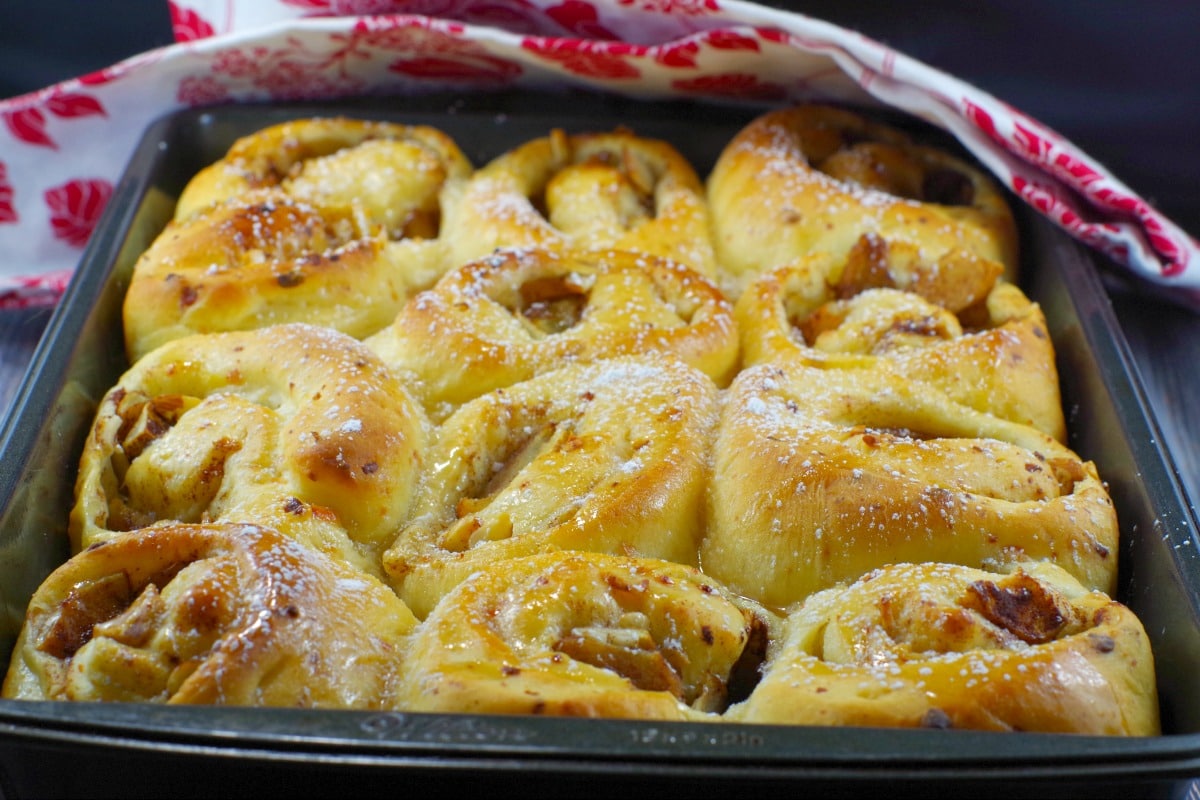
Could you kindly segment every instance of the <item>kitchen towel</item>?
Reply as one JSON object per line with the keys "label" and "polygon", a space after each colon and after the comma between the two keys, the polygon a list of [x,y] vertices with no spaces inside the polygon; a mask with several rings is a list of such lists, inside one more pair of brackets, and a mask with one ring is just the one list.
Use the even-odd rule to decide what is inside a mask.
{"label": "kitchen towel", "polygon": [[1070,141],[996,97],[862,35],[815,18],[734,0],[323,0],[172,0],[169,4],[177,44],[135,56],[103,70],[0,103],[0,308],[54,303],[65,287],[134,147],[149,122],[176,109],[224,103],[330,99],[368,94],[562,87],[585,88],[638,98],[684,97],[718,103],[750,103],[765,106],[820,100],[901,110],[947,130],[1018,197],[1080,241],[1104,253],[1159,294],[1200,311],[1200,244]]}

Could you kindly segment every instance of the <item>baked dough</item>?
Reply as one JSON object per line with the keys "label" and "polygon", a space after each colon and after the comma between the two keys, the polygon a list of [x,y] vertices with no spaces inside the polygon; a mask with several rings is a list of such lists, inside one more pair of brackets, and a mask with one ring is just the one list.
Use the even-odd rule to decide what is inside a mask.
{"label": "baked dough", "polygon": [[384,569],[402,598],[422,619],[451,588],[475,570],[495,561],[555,549],[638,555],[694,564],[701,531],[708,451],[717,417],[717,389],[709,378],[674,359],[645,357],[606,360],[566,367],[479,397],[460,408],[440,428],[409,520],[383,558]]}
{"label": "baked dough", "polygon": [[1049,564],[1029,564],[1009,574],[996,574],[953,564],[898,564],[873,571],[849,587],[841,586],[815,594],[787,618],[783,640],[770,651],[761,681],[746,702],[727,713],[730,720],[774,724],[922,727],[1106,735],[1149,736],[1160,732],[1153,657],[1142,623],[1125,607],[1099,592],[1089,591],[1061,569]]}
{"label": "baked dough", "polygon": [[[925,292],[939,296],[939,303],[918,292],[847,280],[846,272],[858,272],[852,264],[831,264],[831,257],[817,254],[760,275],[740,297],[735,308],[744,366],[798,359],[823,366],[852,369],[892,370],[906,378],[930,384],[954,401],[1014,422],[1030,425],[1064,442],[1066,429],[1054,349],[1041,308],[1029,300],[1018,287],[1003,280],[978,284],[968,292],[953,288],[940,292],[929,286]],[[955,294],[960,302],[947,302]]]}
{"label": "baked dough", "polygon": [[338,118],[312,118],[276,125],[237,141],[224,158],[197,174],[182,191],[174,218],[136,262],[123,309],[127,353],[131,362],[168,340],[193,333],[243,330],[290,322],[321,324],[361,338],[386,327],[409,296],[431,285],[451,266],[441,234],[443,192],[470,176],[472,166],[451,139],[433,128]]}
{"label": "baked dough", "polygon": [[614,356],[663,353],[675,355],[724,385],[732,378],[738,359],[738,338],[731,305],[712,283],[677,262],[645,254],[622,251],[557,252],[539,249],[501,250],[448,273],[432,290],[420,294],[404,306],[391,326],[365,341],[394,370],[408,378],[435,419],[474,397],[564,365]]}
{"label": "baked dough", "polygon": [[122,376],[101,403],[83,452],[69,528],[75,552],[116,534],[164,520],[249,522],[270,525],[310,546],[379,574],[378,556],[407,514],[430,438],[428,419],[400,382],[360,342],[334,331],[298,323],[244,332],[198,335],[174,340],[147,355]]}
{"label": "baked dough", "polygon": [[785,365],[763,365],[740,372],[724,402],[714,448],[707,531],[700,552],[702,569],[719,581],[771,607],[784,608],[823,588],[855,579],[872,569],[894,562],[942,561],[989,568],[1027,559],[1057,563],[1087,586],[1112,594],[1116,586],[1118,526],[1111,500],[1093,465],[1039,430],[988,415],[954,402],[928,384],[904,378],[894,371],[829,369],[792,362]]}
{"label": "baked dough", "polygon": [[671,144],[624,130],[569,134],[557,128],[547,136],[530,141],[498,157],[477,170],[466,184],[457,186],[447,202],[446,232],[455,265],[475,260],[500,247],[539,247],[551,249],[621,249],[657,255],[678,261],[711,279],[715,270],[703,184],[692,165]]}
{"label": "baked dough", "polygon": [[1,691],[4,698],[360,708],[401,712],[526,714],[771,724],[919,726],[1128,735],[1159,733],[1153,660],[1141,625],[1113,596],[1117,569],[1116,513],[1094,466],[1067,448],[1053,350],[1040,309],[1016,288],[1017,232],[1003,194],[973,166],[845,109],[811,105],[763,114],[727,144],[706,184],[672,144],[631,133],[552,133],[504,152],[477,172],[449,138],[433,128],[339,118],[299,119],[248,135],[186,185],[172,221],[135,264],[123,310],[129,369],[101,402],[81,457],[69,530],[73,555],[35,593]]}
{"label": "baked dough", "polygon": [[268,528],[241,524],[205,525],[167,524],[113,536],[70,558],[44,581],[32,598],[2,691],[5,698],[24,699],[345,708],[382,708],[394,706],[407,638],[417,621],[400,600],[380,581],[303,547]]}
{"label": "baked dough", "polygon": [[191,334],[249,330],[291,322],[305,322],[335,329],[360,339],[388,325],[410,295],[432,284],[445,267],[435,251],[389,241],[383,229],[352,207],[320,207],[290,197],[276,189],[243,194],[169,226],[137,261],[122,307],[127,356],[132,363],[163,343]]}
{"label": "baked dough", "polygon": [[706,184],[720,284],[735,299],[756,275],[818,251],[840,259],[865,236],[878,236],[900,261],[918,260],[948,272],[994,271],[996,263],[1011,280],[1015,277],[1018,255],[1016,226],[1006,199],[983,172],[942,150],[917,144],[900,130],[845,109],[813,104],[772,111],[759,116],[733,137],[720,153]]}
{"label": "baked dough", "polygon": [[180,222],[212,206],[258,189],[277,188],[298,200],[321,206],[352,206],[362,210],[372,224],[382,226],[390,239],[437,239],[442,217],[441,195],[446,186],[469,178],[474,168],[453,139],[434,127],[339,117],[308,117],[273,125],[236,140],[222,158],[194,175],[184,188],[176,204],[174,219]]}
{"label": "baked dough", "polygon": [[489,713],[680,720],[717,719],[739,683],[745,683],[762,658],[773,616],[725,590],[694,569],[670,562],[575,552],[554,552],[486,565],[453,590],[421,625],[409,649],[412,668],[405,683],[404,706],[412,711]]}

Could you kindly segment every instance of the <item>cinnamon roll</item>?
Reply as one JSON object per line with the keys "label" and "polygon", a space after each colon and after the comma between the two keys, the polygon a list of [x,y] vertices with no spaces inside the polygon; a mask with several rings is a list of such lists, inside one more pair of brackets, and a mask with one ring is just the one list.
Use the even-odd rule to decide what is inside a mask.
{"label": "cinnamon roll", "polygon": [[716,718],[761,661],[773,616],[723,589],[693,568],[662,561],[574,552],[554,552],[488,564],[470,576],[440,602],[412,640],[404,706],[415,711],[489,713],[684,720]]}
{"label": "cinnamon roll", "polygon": [[772,607],[785,607],[836,583],[853,580],[874,568],[893,562],[943,561],[988,568],[1026,560],[1055,562],[1090,588],[1112,593],[1116,582],[1118,528],[1113,504],[1093,465],[1036,428],[1003,420],[957,403],[922,382],[904,380],[896,371],[827,369],[791,362],[750,368],[738,375],[725,401],[714,446],[707,532],[700,551],[702,569],[727,585]]}
{"label": "cinnamon roll", "polygon": [[418,403],[365,346],[344,334],[308,325],[294,324],[250,331],[192,336],[172,341],[153,351],[127,371],[103,399],[82,454],[69,530],[75,551],[123,532],[164,520],[254,522],[270,525],[310,546],[378,574],[378,551],[389,543],[408,510],[427,446],[428,422]]}
{"label": "cinnamon roll", "polygon": [[1030,564],[1004,575],[961,566],[927,563],[894,565],[870,572],[852,585],[831,588],[810,597],[788,617],[782,639],[767,656],[762,679],[746,702],[729,712],[728,718],[748,722],[778,724],[920,727],[1137,736],[1157,735],[1160,727],[1153,658],[1143,626],[1131,611],[1102,592],[1089,591],[1063,570],[1049,564]]}
{"label": "cinnamon roll", "polygon": [[473,261],[500,247],[538,247],[550,249],[619,249],[648,253],[681,262],[706,277],[714,277],[715,270],[703,184],[693,166],[669,142],[639,136],[627,130],[570,134],[555,128],[548,136],[527,142],[480,167],[466,184],[455,187],[453,198],[447,201],[446,231],[455,265]]}
{"label": "cinnamon roll", "polygon": [[941,149],[917,144],[900,130],[844,109],[814,104],[767,112],[754,120],[727,143],[709,176],[706,188],[721,286],[735,298],[756,275],[817,251],[841,258],[864,237],[876,236],[900,258],[917,258],[941,272],[1001,271],[1012,278],[1017,265],[1017,237],[1014,219],[1004,197],[983,172]]}
{"label": "cinnamon roll", "polygon": [[277,187],[294,199],[320,206],[358,207],[372,223],[383,227],[389,239],[438,239],[442,213],[440,196],[446,187],[469,177],[474,167],[452,138],[434,127],[339,117],[304,118],[273,125],[238,139],[222,158],[194,175],[181,192],[175,211],[175,221],[182,221],[209,207],[257,190]]}
{"label": "cinnamon roll", "polygon": [[440,426],[410,518],[382,559],[385,571],[402,598],[422,619],[444,594],[473,571],[495,561],[553,549],[641,555],[694,564],[700,536],[708,451],[716,418],[717,389],[710,379],[674,358],[623,358],[569,366],[482,396],[461,407]]}
{"label": "cinnamon roll", "polygon": [[403,668],[404,644],[417,622],[405,605],[380,581],[297,544],[269,528],[238,524],[204,525],[166,524],[117,535],[76,554],[50,575],[34,593],[3,687],[4,698],[26,699],[347,708],[386,708],[394,705]]}
{"label": "cinnamon roll", "polygon": [[123,308],[127,352],[131,362],[168,340],[193,333],[243,330],[290,322],[323,324],[362,339],[387,325],[410,295],[430,286],[450,265],[441,235],[442,191],[471,174],[470,163],[450,139],[434,129],[337,118],[300,120],[275,126],[239,140],[224,158],[197,174],[182,192],[174,218],[136,262]]}
{"label": "cinnamon roll", "polygon": [[396,243],[389,242],[381,228],[372,225],[352,207],[317,207],[271,189],[240,196],[169,226],[138,259],[124,300],[123,317],[127,355],[131,363],[166,342],[191,334],[249,330],[292,322],[305,322],[329,327],[361,339],[389,324],[408,297],[440,276],[443,265],[403,255]]}
{"label": "cinnamon roll", "polygon": [[365,341],[392,369],[408,377],[430,413],[440,418],[450,409],[488,391],[515,383],[566,364],[626,355],[667,352],[700,369],[723,386],[731,379],[737,362],[738,342],[732,307],[715,286],[685,266],[667,259],[624,251],[557,252],[535,249],[499,251],[448,273],[434,288],[417,296],[402,309],[391,326]]}
{"label": "cinnamon roll", "polygon": [[910,380],[924,382],[960,404],[1016,422],[1031,425],[1063,442],[1066,430],[1054,350],[1041,309],[1012,284],[1002,281],[976,282],[969,291],[961,280],[942,276],[956,285],[952,288],[874,286],[874,282],[850,277],[863,274],[855,262],[865,256],[856,246],[843,264],[819,253],[762,274],[751,283],[735,305],[743,366],[794,359],[831,367],[859,369],[891,369]]}

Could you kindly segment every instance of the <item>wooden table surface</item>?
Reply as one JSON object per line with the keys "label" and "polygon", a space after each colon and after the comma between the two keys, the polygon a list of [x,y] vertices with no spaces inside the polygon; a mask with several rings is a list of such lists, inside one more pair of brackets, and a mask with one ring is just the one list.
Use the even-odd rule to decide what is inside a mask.
{"label": "wooden table surface", "polygon": [[1200,507],[1200,315],[1141,295],[1124,291],[1109,291],[1124,335],[1136,359],[1140,376],[1161,429],[1165,446],[1173,457],[1195,517]]}
{"label": "wooden table surface", "polygon": [[11,408],[12,401],[36,347],[39,343],[52,311],[49,307],[26,310],[0,310],[0,421],[6,420]]}

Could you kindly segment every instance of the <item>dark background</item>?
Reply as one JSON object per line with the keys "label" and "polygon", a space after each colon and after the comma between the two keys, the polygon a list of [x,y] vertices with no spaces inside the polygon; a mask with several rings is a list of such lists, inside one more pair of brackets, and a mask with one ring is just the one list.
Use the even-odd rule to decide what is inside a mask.
{"label": "dark background", "polygon": [[[810,0],[801,3],[772,0],[766,4],[801,12],[859,31],[924,62],[977,85],[1062,133],[1194,236],[1200,235],[1200,3],[1176,0],[932,0],[900,4],[891,0]],[[3,0],[0,4],[0,97],[10,97],[111,65],[126,57],[173,42],[166,0]]]}

